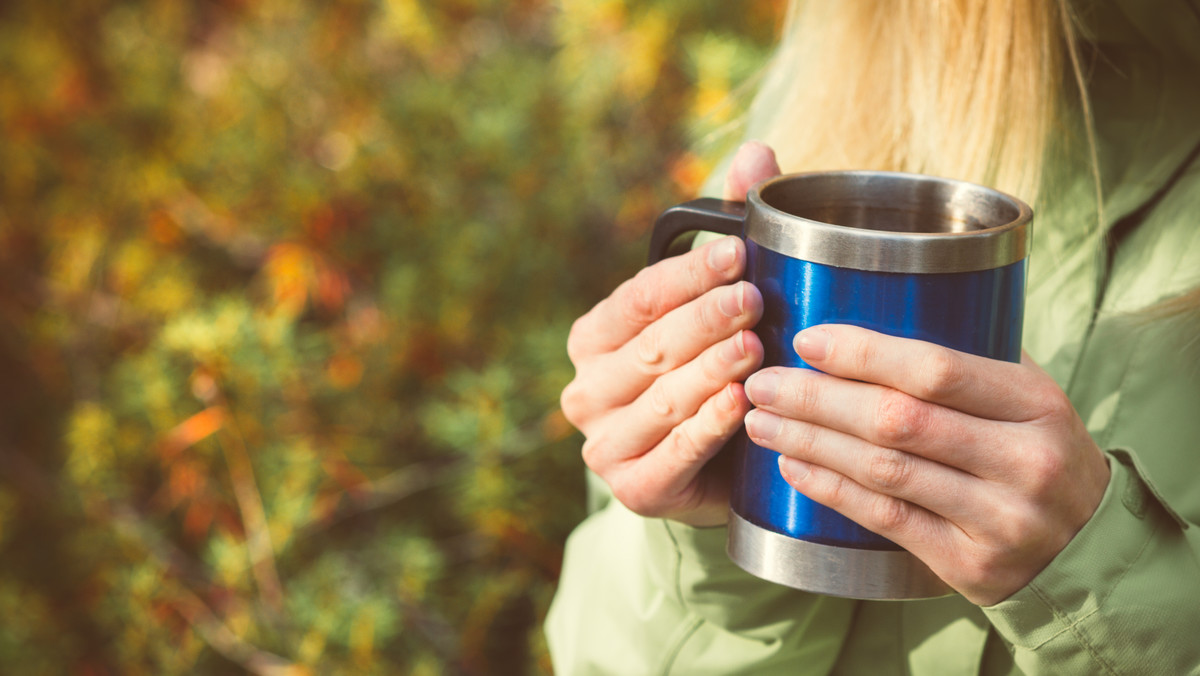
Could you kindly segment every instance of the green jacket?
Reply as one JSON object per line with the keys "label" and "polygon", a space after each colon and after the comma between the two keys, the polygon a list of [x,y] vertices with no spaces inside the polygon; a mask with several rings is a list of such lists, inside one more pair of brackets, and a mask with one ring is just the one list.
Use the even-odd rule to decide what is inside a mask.
{"label": "green jacket", "polygon": [[1097,512],[1070,543],[1028,586],[995,606],[980,609],[958,596],[926,601],[872,602],[817,596],[758,580],[737,568],[724,554],[725,529],[699,529],[635,515],[614,500],[602,500],[568,542],[563,576],[545,628],[554,663],[559,674],[1156,674],[1200,674],[1200,357],[1200,311],[1161,317],[1144,309],[1200,285],[1200,127],[1200,8],[1186,0],[1097,4],[1084,14],[1104,55],[1090,78],[1105,204],[1099,222],[1085,156],[1064,156],[1058,185],[1037,214],[1027,299],[1024,348],[1060,383],[1110,460],[1112,479]]}

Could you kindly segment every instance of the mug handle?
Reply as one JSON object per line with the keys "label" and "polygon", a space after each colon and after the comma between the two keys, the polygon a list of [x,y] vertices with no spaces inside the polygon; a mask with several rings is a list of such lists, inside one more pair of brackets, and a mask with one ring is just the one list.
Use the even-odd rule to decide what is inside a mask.
{"label": "mug handle", "polygon": [[707,231],[730,235],[742,236],[743,224],[746,212],[745,203],[711,198],[702,198],[680,204],[667,209],[657,218],[652,234],[647,265],[651,265],[667,257],[671,246],[680,236],[688,232]]}

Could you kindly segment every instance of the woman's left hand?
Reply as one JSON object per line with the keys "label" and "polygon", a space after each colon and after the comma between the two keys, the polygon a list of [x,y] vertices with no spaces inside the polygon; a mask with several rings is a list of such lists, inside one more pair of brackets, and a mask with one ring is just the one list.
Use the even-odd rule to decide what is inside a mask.
{"label": "woman's left hand", "polygon": [[826,325],[802,331],[793,343],[800,357],[825,373],[798,368],[767,368],[747,380],[746,393],[757,408],[746,416],[747,433],[758,445],[780,452],[782,476],[797,490],[906,548],[974,604],[991,606],[1025,586],[1064,548],[1096,510],[1109,481],[1109,465],[1060,387],[1026,355],[1020,365],[978,357],[920,341],[893,337],[846,325]]}

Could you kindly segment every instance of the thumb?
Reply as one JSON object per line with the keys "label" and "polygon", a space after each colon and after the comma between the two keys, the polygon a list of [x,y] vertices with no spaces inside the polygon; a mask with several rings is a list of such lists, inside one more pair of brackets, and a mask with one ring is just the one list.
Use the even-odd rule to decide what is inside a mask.
{"label": "thumb", "polygon": [[773,150],[765,144],[758,141],[750,141],[743,144],[736,153],[726,176],[724,196],[727,200],[744,200],[749,189],[756,183],[781,173]]}

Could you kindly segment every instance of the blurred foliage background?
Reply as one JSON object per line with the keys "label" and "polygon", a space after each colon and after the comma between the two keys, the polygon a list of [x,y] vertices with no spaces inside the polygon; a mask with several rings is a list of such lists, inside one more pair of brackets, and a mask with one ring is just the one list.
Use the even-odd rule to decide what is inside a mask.
{"label": "blurred foliage background", "polygon": [[0,3],[0,648],[4,674],[525,674],[551,671],[540,627],[557,579],[563,541],[585,510],[579,439],[557,410],[558,391],[573,375],[563,347],[570,323],[640,265],[648,227],[659,209],[693,195],[733,137],[723,132],[738,111],[737,89],[760,68],[782,12],[781,1],[433,0],[6,0]]}

